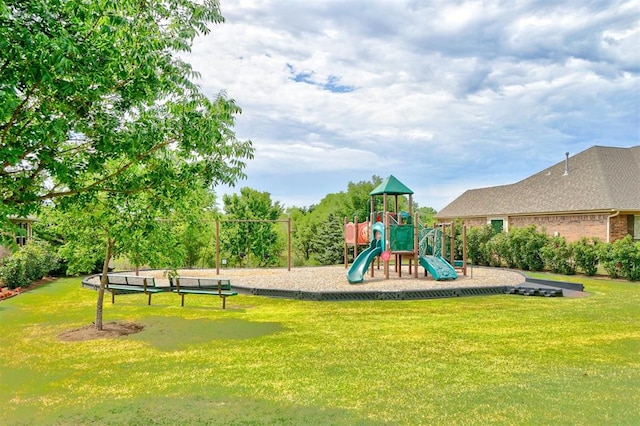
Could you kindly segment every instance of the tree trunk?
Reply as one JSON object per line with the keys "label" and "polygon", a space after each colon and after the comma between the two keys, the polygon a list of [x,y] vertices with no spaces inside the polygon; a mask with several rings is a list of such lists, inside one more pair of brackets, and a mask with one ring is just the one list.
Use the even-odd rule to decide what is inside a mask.
{"label": "tree trunk", "polygon": [[108,273],[109,265],[111,258],[111,254],[112,240],[109,238],[107,238],[107,244],[105,256],[98,294],[96,310],[95,325],[96,330],[103,330],[103,304],[105,289],[107,285],[108,279]]}

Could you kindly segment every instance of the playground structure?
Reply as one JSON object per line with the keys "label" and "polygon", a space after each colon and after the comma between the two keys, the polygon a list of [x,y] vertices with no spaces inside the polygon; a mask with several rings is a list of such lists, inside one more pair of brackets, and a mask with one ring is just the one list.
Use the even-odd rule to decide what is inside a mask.
{"label": "playground structure", "polygon": [[[378,270],[381,259],[383,263],[385,279],[390,278],[390,259],[394,257],[395,272],[400,276],[402,275],[403,256],[408,257],[409,273],[418,279],[418,264],[424,268],[425,274],[430,273],[435,280],[455,280],[458,276],[456,267],[466,276],[466,228],[463,228],[463,260],[454,260],[455,236],[453,223],[434,224],[431,228],[424,226],[419,222],[417,214],[413,215],[412,191],[391,175],[370,193],[371,198],[369,221],[364,223],[347,223],[345,218],[345,267],[348,268],[347,279],[350,284],[363,283],[366,271],[370,269],[370,276],[374,276],[374,260],[378,258]],[[399,196],[408,195],[408,212],[398,212]],[[376,212],[374,196],[383,196],[383,210]],[[348,245],[354,245],[354,261],[350,268],[348,265]],[[391,194],[395,201],[393,210],[389,209],[388,198]],[[365,249],[358,254],[358,245],[368,245]],[[450,253],[447,260],[447,244]]]}

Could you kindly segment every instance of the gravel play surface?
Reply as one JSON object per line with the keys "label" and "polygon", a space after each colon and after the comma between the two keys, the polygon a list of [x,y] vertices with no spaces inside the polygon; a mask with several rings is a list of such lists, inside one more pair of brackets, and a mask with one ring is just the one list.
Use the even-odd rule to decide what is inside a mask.
{"label": "gravel play surface", "polygon": [[[384,280],[384,268],[375,269],[373,278],[367,272],[362,283],[354,284],[349,284],[346,278],[347,269],[343,266],[304,267],[292,268],[290,272],[285,268],[255,269],[221,269],[220,274],[216,275],[216,269],[200,269],[180,270],[179,275],[185,277],[217,277],[229,279],[233,285],[255,288],[261,288],[308,291],[312,292],[333,291],[393,290],[438,289],[469,287],[496,286],[514,286],[524,283],[525,278],[521,273],[503,269],[479,267],[468,268],[466,277],[459,273],[458,279],[445,281],[435,281],[431,275],[424,277],[424,270],[421,266],[418,270],[418,278],[414,278],[405,265],[400,278],[391,266],[390,279]],[[169,285],[162,270],[141,271],[140,275],[154,276],[158,285]]]}

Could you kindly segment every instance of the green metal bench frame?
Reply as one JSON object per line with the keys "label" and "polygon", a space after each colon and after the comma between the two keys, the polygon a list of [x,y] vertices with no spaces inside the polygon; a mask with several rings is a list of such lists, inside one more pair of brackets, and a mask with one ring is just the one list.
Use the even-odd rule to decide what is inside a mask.
{"label": "green metal bench frame", "polygon": [[148,296],[148,305],[151,305],[151,298],[152,294],[163,292],[165,290],[155,285],[155,280],[153,277],[121,275],[107,275],[107,284],[106,289],[112,294],[112,304],[115,303],[115,294],[129,294],[142,292]]}
{"label": "green metal bench frame", "polygon": [[234,296],[239,293],[232,291],[231,284],[229,279],[194,277],[175,277],[170,280],[172,287],[175,285],[173,292],[181,295],[181,306],[184,307],[184,298],[186,294],[216,295],[222,298],[222,308],[226,310],[226,298],[230,296]]}

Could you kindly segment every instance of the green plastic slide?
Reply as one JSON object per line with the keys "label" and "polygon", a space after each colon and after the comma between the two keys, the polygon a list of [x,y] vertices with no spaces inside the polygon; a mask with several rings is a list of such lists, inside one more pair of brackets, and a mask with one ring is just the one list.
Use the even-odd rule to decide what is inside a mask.
{"label": "green plastic slide", "polygon": [[457,274],[455,270],[445,259],[440,256],[420,256],[420,264],[430,273],[431,273],[435,280],[457,279]]}
{"label": "green plastic slide", "polygon": [[374,258],[382,253],[381,252],[380,241],[373,240],[372,244],[365,250],[359,254],[350,268],[347,273],[347,279],[350,284],[360,283],[363,282],[364,275]]}

